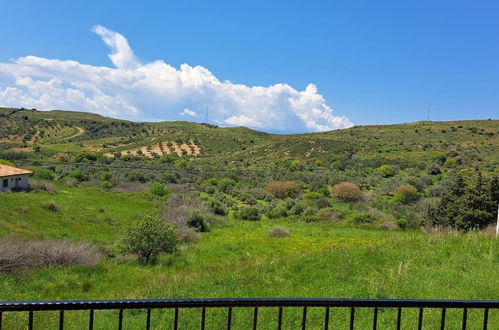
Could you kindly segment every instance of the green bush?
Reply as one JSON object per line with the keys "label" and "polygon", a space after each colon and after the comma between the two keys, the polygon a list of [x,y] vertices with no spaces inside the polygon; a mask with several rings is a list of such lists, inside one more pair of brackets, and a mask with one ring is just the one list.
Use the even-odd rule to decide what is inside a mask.
{"label": "green bush", "polygon": [[112,183],[108,181],[105,181],[100,184],[100,186],[101,188],[107,191],[109,191],[113,188],[113,184]]}
{"label": "green bush", "polygon": [[287,209],[284,205],[280,204],[266,212],[266,216],[271,219],[274,219],[287,217],[288,214]]}
{"label": "green bush", "polygon": [[171,192],[169,188],[165,185],[161,183],[157,182],[154,182],[149,188],[149,192],[154,195],[160,197],[165,197],[169,196]]}
{"label": "green bush", "polygon": [[406,184],[398,187],[393,193],[394,197],[394,201],[401,203],[406,204],[416,201],[420,196],[416,188],[415,189],[412,185]]}
{"label": "green bush", "polygon": [[74,170],[69,173],[68,177],[76,180],[79,182],[86,181],[90,180],[89,179],[88,175],[84,174],[84,173],[77,169],[78,170]]}
{"label": "green bush", "polygon": [[354,214],[352,218],[354,223],[359,224],[371,224],[377,221],[377,218],[370,214],[360,213],[358,214]]}
{"label": "green bush", "polygon": [[406,229],[408,225],[408,223],[406,219],[405,218],[401,218],[396,221],[397,226],[401,229]]}
{"label": "green bush", "polygon": [[108,171],[104,171],[106,172],[102,172],[99,176],[99,180],[102,181],[109,181],[111,180],[113,175],[112,172]]}
{"label": "green bush", "polygon": [[201,232],[208,232],[209,230],[209,225],[207,221],[201,212],[197,210],[194,210],[189,216],[187,220],[187,225],[192,228],[196,229],[196,231]]}
{"label": "green bush", "polygon": [[221,202],[217,200],[210,200],[210,201],[208,204],[209,207],[212,212],[218,215],[224,216],[228,214],[228,211],[225,205]]}
{"label": "green bush", "polygon": [[122,241],[122,251],[125,253],[132,253],[137,255],[141,264],[147,264],[157,256],[160,252],[168,253],[172,253],[176,251],[178,242],[176,234],[173,227],[169,226],[160,219],[150,217],[146,217],[130,225],[127,229],[124,237]]}
{"label": "green bush", "polygon": [[253,206],[242,206],[238,212],[238,216],[240,219],[252,221],[257,221],[261,220],[261,215],[260,211],[257,207]]}
{"label": "green bush", "polygon": [[33,168],[34,176],[35,178],[45,180],[53,180],[55,176],[55,173],[52,171],[48,169],[42,168],[35,168],[34,170]]}
{"label": "green bush", "polygon": [[235,188],[237,183],[233,180],[229,178],[224,178],[219,180],[217,185],[219,190],[224,193],[229,193]]}
{"label": "green bush", "polygon": [[396,171],[394,167],[390,165],[383,165],[379,167],[378,166],[377,172],[386,178],[394,176],[396,173]]}

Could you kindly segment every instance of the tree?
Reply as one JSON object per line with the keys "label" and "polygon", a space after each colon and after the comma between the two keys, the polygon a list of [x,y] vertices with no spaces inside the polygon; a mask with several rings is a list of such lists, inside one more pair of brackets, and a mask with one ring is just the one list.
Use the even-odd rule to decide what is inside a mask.
{"label": "tree", "polygon": [[495,212],[499,201],[497,189],[497,178],[493,178],[489,180],[483,179],[481,171],[477,170],[476,174],[471,184],[467,184],[461,174],[457,174],[452,183],[449,191],[444,193],[440,201],[436,206],[429,209],[428,216],[432,223],[436,225],[449,226],[466,231],[474,229],[483,229],[497,218]]}
{"label": "tree", "polygon": [[150,260],[162,252],[167,253],[172,253],[176,251],[178,242],[175,231],[173,228],[160,219],[150,217],[146,217],[130,225],[127,229],[124,238],[122,242],[123,246],[123,252],[137,254],[139,260],[143,265],[148,264]]}

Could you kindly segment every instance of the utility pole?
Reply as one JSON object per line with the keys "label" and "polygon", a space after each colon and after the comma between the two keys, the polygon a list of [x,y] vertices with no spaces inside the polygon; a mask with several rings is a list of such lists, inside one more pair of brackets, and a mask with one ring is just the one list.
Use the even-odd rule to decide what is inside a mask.
{"label": "utility pole", "polygon": [[431,100],[428,101],[427,110],[427,121],[431,120],[430,119],[431,104]]}
{"label": "utility pole", "polygon": [[206,107],[205,119],[205,123],[208,124],[208,107]]}

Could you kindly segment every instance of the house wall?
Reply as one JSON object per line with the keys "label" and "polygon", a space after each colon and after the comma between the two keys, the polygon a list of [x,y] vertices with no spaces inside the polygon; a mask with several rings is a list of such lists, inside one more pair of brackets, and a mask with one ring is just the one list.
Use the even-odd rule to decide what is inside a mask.
{"label": "house wall", "polygon": [[[27,174],[22,174],[24,175],[19,175],[4,177],[0,177],[0,192],[8,190],[11,190],[16,187],[16,180],[17,182],[17,186],[21,188],[22,189],[27,189],[29,184],[28,177],[30,176]],[[4,180],[7,180],[7,187],[4,187]]]}

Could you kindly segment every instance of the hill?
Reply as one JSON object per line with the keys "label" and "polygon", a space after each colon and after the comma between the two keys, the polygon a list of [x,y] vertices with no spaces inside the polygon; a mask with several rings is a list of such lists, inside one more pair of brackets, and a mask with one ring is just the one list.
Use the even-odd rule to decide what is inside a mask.
{"label": "hill", "polygon": [[195,162],[217,163],[245,168],[252,167],[281,166],[286,168],[299,166],[328,167],[340,168],[353,161],[371,166],[381,165],[387,163],[404,166],[416,166],[421,162],[428,162],[448,157],[467,167],[479,166],[492,171],[497,167],[499,156],[499,120],[480,120],[441,122],[428,121],[393,125],[358,126],[348,129],[317,133],[282,135],[264,133],[242,127],[222,128],[212,125],[184,122],[133,122],[108,118],[95,114],[65,111],[43,111],[0,108],[0,119],[3,123],[0,128],[0,139],[3,151],[9,149],[30,151],[30,146],[39,145],[49,159],[61,152],[75,153],[82,152],[92,152],[112,157],[118,153],[147,158],[159,158],[165,154],[176,154],[181,157],[196,154]]}

